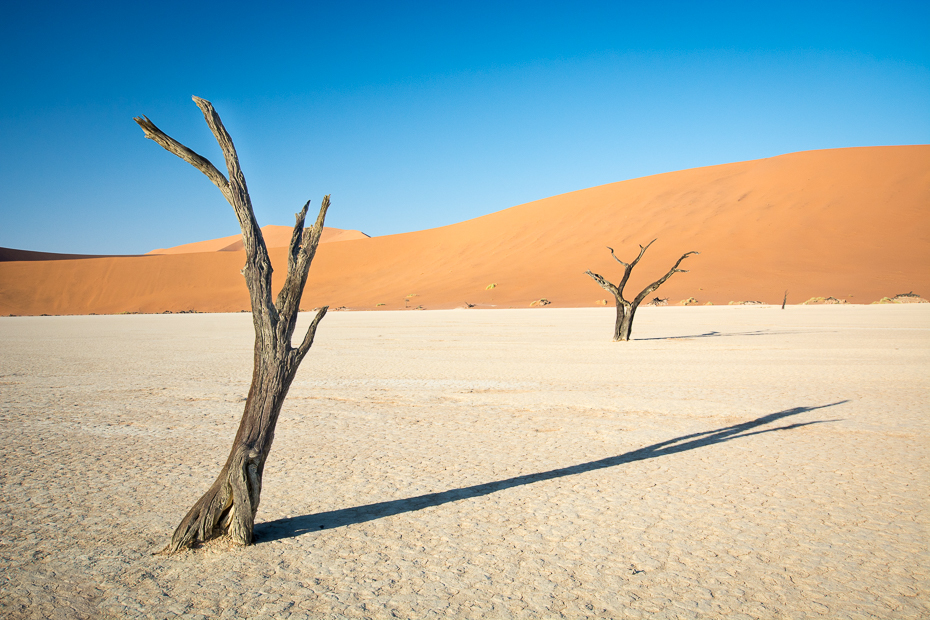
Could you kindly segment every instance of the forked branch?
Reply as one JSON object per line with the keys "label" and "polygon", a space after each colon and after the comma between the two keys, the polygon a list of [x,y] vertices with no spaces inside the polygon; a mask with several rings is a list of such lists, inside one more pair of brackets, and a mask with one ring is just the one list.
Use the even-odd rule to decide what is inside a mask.
{"label": "forked branch", "polygon": [[[640,251],[637,257],[629,264],[621,263],[626,266],[624,274],[618,288],[621,292],[621,295],[630,277],[632,270],[639,262],[646,251],[656,240],[655,238],[645,246],[640,245]],[[611,250],[612,256],[614,252]]]}
{"label": "forked branch", "polygon": [[309,228],[304,228],[305,219],[309,204],[305,204],[302,210],[295,215],[296,220],[290,243],[288,257],[288,271],[286,281],[279,294],[275,305],[280,313],[287,316],[293,309],[289,304],[299,302],[305,285],[310,265],[315,255],[322,233],[324,219],[330,205],[330,196],[326,195],[323,199],[319,213],[315,223]]}
{"label": "forked branch", "polygon": [[232,140],[210,102],[195,96],[193,100],[201,110],[208,125],[222,150],[229,175],[228,179],[208,160],[161,131],[145,116],[133,118],[143,130],[147,138],[151,139],[173,154],[186,161],[205,174],[221,191],[235,212],[241,228],[247,261],[243,271],[249,292],[253,315],[257,315],[265,326],[276,323],[278,319],[277,310],[272,302],[271,284],[272,268],[264,240],[253,211],[247,187]]}
{"label": "forked branch", "polygon": [[700,254],[696,251],[690,251],[681,256],[672,268],[663,277],[646,287],[636,298],[633,303],[638,306],[646,297],[657,289],[675,273],[688,273],[688,270],[684,270],[678,269],[678,267],[684,259],[693,254]]}
{"label": "forked branch", "polygon": [[248,191],[233,142],[212,105],[209,101],[195,96],[193,99],[203,113],[204,117],[223,153],[229,177],[225,176],[207,159],[166,134],[145,116],[133,118],[143,130],[145,136],[198,169],[218,187],[235,212],[243,234],[243,241],[249,262],[260,260],[262,255],[268,255],[261,233],[254,215]]}
{"label": "forked branch", "polygon": [[146,138],[153,140],[165,149],[198,169],[215,185],[220,189],[226,199],[231,202],[229,194],[229,184],[227,179],[210,161],[164,133],[145,115],[133,119],[143,130]]}

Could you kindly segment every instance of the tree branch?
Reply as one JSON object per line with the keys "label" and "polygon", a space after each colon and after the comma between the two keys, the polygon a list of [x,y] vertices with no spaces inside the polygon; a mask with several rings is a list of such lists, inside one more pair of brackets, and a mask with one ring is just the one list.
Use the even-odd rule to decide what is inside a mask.
{"label": "tree branch", "polygon": [[227,179],[210,161],[164,133],[145,115],[133,119],[143,130],[146,138],[153,140],[165,149],[187,162],[202,172],[212,183],[218,187],[228,201],[233,204],[229,193],[229,183]]}
{"label": "tree branch", "polygon": [[623,299],[619,289],[600,275],[588,270],[584,272],[597,282],[601,287],[609,292],[619,299]]}
{"label": "tree branch", "polygon": [[626,267],[624,275],[618,287],[622,294],[623,291],[627,283],[633,269],[641,259],[645,252],[657,239],[654,239],[645,246],[640,245],[640,251],[637,257],[628,265]]}
{"label": "tree branch", "polygon": [[617,257],[614,252],[614,249],[608,246],[607,247],[607,248],[610,252],[613,258],[620,264],[625,267],[630,267],[630,265],[629,264],[624,262]]}
{"label": "tree branch", "polygon": [[164,148],[192,165],[208,177],[221,191],[234,210],[240,225],[247,257],[247,263],[242,272],[245,276],[253,312],[270,326],[277,323],[277,311],[272,302],[271,283],[272,267],[261,231],[255,218],[244,176],[241,170],[234,145],[219,116],[209,101],[195,96],[193,100],[201,110],[207,123],[223,152],[229,175],[228,179],[208,160],[167,135],[159,129],[145,116],[134,118],[146,135]]}
{"label": "tree branch", "polygon": [[648,243],[645,247],[640,244],[640,250],[639,254],[635,260],[631,264],[631,268],[636,266],[644,254],[647,249],[657,240],[654,239]]}
{"label": "tree branch", "polygon": [[293,268],[296,267],[296,263],[301,245],[305,219],[311,201],[308,200],[300,211],[295,216],[295,223],[289,245],[288,262],[288,275],[290,276]]}
{"label": "tree branch", "polygon": [[304,224],[310,201],[309,200],[295,216],[295,221],[289,246],[287,268],[287,274],[285,283],[278,295],[275,305],[280,314],[283,311],[287,301],[294,287],[295,281],[299,279],[299,270],[298,265],[304,228]]}
{"label": "tree branch", "polygon": [[302,255],[307,262],[307,269],[314,258],[323,230],[325,218],[327,212],[330,205],[330,196],[328,193],[322,200],[321,207],[316,222],[309,230],[305,229],[303,234]]}
{"label": "tree branch", "polygon": [[292,351],[293,359],[293,364],[299,365],[309,350],[314,340],[316,330],[319,323],[328,311],[328,306],[323,306],[312,321],[302,342],[298,348]]}
{"label": "tree branch", "polygon": [[317,219],[313,226],[308,229],[303,228],[309,200],[300,213],[296,214],[296,221],[290,245],[288,260],[288,272],[286,280],[277,298],[276,305],[278,312],[288,320],[296,315],[311,264],[321,237],[326,213],[330,205],[330,196],[326,195],[323,200]]}
{"label": "tree branch", "polygon": [[684,259],[693,254],[700,254],[696,251],[691,251],[682,255],[668,273],[661,278],[644,289],[636,298],[633,303],[633,306],[636,307],[650,294],[658,288],[675,273],[685,273],[688,271],[678,269],[678,267]]}
{"label": "tree branch", "polygon": [[204,117],[223,153],[229,175],[228,200],[235,210],[243,235],[243,241],[247,256],[250,261],[268,261],[268,277],[270,281],[270,262],[267,258],[267,249],[259,226],[255,217],[245,179],[241,169],[235,147],[217,112],[209,101],[193,95],[192,99],[201,110]]}

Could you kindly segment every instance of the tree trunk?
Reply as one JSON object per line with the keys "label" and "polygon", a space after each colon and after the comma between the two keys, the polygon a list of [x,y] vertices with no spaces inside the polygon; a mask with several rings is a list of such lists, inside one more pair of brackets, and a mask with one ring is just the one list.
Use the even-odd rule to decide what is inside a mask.
{"label": "tree trunk", "polygon": [[615,324],[613,341],[629,341],[635,309],[627,302],[618,298],[616,301],[617,315]]}
{"label": "tree trunk", "polygon": [[172,553],[182,548],[226,534],[237,544],[247,545],[252,542],[254,523],[260,500],[263,470],[273,442],[275,427],[284,401],[299,365],[311,346],[319,323],[329,308],[322,307],[313,320],[301,344],[296,348],[291,346],[301,298],[311,263],[319,242],[330,201],[325,195],[315,225],[304,228],[309,201],[297,215],[289,249],[286,281],[275,301],[271,289],[272,268],[265,243],[253,211],[244,176],[240,168],[235,148],[218,115],[208,101],[193,97],[223,151],[229,175],[228,179],[207,160],[165,134],[146,117],[134,119],[142,128],[146,136],[203,172],[220,190],[234,209],[241,227],[247,262],[242,270],[250,295],[255,336],[253,377],[241,421],[227,461],[209,490],[198,500],[180,523],[165,551]]}

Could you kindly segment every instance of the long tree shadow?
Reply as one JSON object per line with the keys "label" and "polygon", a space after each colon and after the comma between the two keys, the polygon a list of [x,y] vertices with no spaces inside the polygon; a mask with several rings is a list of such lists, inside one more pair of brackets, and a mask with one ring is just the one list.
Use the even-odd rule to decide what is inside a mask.
{"label": "long tree shadow", "polygon": [[664,337],[653,337],[641,338],[631,337],[631,341],[644,341],[667,340],[685,339],[708,338],[726,337],[743,336],[768,336],[792,334],[813,333],[828,333],[822,330],[779,330],[775,331],[763,330],[755,330],[744,332],[730,332],[728,333],[713,331],[697,334],[684,335]]}
{"label": "long tree shadow", "polygon": [[255,542],[260,543],[294,537],[309,532],[355,524],[423,509],[461,500],[475,498],[518,486],[589,472],[643,460],[665,456],[763,433],[788,430],[836,420],[820,420],[757,430],[752,430],[785,418],[816,410],[839,405],[850,401],[842,400],[831,404],[809,407],[798,407],[769,414],[751,421],[708,431],[681,436],[619,455],[584,463],[451,490],[332,511],[275,520],[255,525]]}

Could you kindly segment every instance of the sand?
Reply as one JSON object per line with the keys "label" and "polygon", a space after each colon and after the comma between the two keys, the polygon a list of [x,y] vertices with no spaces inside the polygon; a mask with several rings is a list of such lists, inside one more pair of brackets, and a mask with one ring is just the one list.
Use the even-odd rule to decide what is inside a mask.
{"label": "sand", "polygon": [[[674,275],[657,293],[672,305],[693,297],[699,304],[756,301],[780,304],[786,289],[789,303],[798,304],[813,297],[833,297],[862,305],[909,291],[930,297],[930,158],[930,145],[836,149],[796,153],[759,160],[680,171],[605,185],[547,198],[437,229],[321,244],[311,271],[302,307],[330,306],[372,310],[423,306],[429,309],[455,308],[470,303],[478,307],[523,308],[544,297],[555,307],[594,307],[606,293],[583,272],[589,269],[616,281],[622,273],[604,246],[614,247],[622,260],[632,261],[641,245],[658,238],[632,275],[628,298],[664,274],[685,251],[700,251],[681,266],[691,273]],[[0,262],[0,315],[71,314],[180,311],[233,312],[250,307],[240,271],[245,261],[242,251],[201,251],[197,253],[79,260]],[[284,282],[286,249],[270,250],[278,287]],[[230,238],[219,240],[211,250],[228,249]],[[332,214],[340,208],[339,195],[333,195]]]}
{"label": "sand", "polygon": [[5,457],[0,473],[0,616],[11,618],[699,618],[917,618],[930,616],[928,389],[930,385],[930,305],[883,306],[643,308],[629,343],[611,343],[612,309],[455,310],[430,312],[330,313],[288,396],[267,467],[254,547],[229,549],[220,544],[170,557],[155,556],[185,511],[213,479],[228,451],[249,384],[252,334],[249,314],[0,318],[0,426]]}
{"label": "sand", "polygon": [[[190,254],[208,252],[232,252],[244,250],[241,234],[206,241],[195,242],[167,248],[154,249],[146,254],[150,255],[183,254]],[[285,248],[289,245],[293,230],[292,226],[266,225],[261,228],[263,237],[268,248]],[[324,227],[320,243],[370,238],[369,236],[359,231]],[[315,216],[309,223],[312,224],[315,220]]]}

